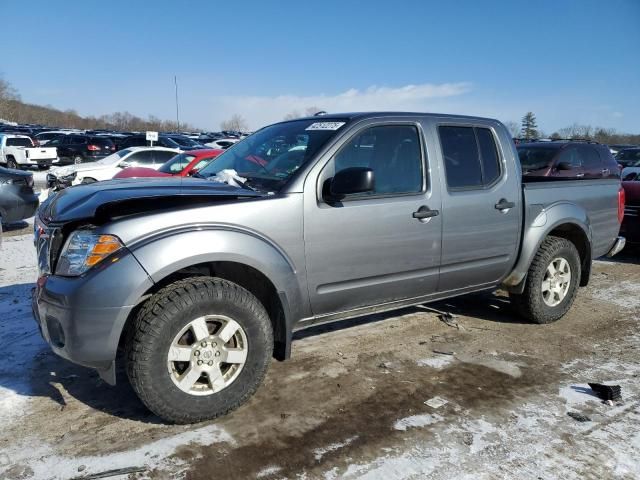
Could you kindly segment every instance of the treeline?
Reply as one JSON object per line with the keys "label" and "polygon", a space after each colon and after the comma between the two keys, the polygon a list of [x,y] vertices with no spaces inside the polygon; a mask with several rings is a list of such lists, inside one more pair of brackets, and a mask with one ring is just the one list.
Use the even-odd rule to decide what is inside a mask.
{"label": "treeline", "polygon": [[558,139],[585,140],[596,141],[603,144],[631,144],[636,145],[640,144],[640,134],[621,133],[611,128],[597,127],[575,123],[569,126],[561,128],[554,132],[549,134],[538,128],[537,120],[534,112],[527,112],[523,117],[521,123],[511,121],[503,122],[509,130],[513,138],[519,138],[525,140],[529,140],[545,138]]}
{"label": "treeline", "polygon": [[7,82],[0,78],[0,119],[21,124],[37,124],[54,127],[63,128],[92,129],[104,129],[124,131],[144,131],[148,130],[159,131],[198,131],[193,125],[182,122],[178,125],[175,121],[163,120],[154,116],[142,118],[125,111],[99,116],[82,116],[73,110],[61,110],[48,106],[35,105],[23,102],[15,89]]}

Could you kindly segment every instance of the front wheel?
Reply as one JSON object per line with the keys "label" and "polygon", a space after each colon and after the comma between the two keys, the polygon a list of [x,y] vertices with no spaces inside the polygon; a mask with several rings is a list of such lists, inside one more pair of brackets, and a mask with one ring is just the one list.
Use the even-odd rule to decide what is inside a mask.
{"label": "front wheel", "polygon": [[176,282],[161,290],[147,301],[135,320],[132,333],[126,345],[127,371],[131,384],[141,400],[152,412],[172,423],[194,423],[223,415],[243,404],[256,390],[265,376],[273,349],[273,334],[270,319],[262,304],[249,292],[236,284],[218,278],[195,277]]}
{"label": "front wheel", "polygon": [[553,322],[564,316],[570,308],[576,297],[581,274],[581,266],[580,257],[574,244],[565,238],[549,236],[542,244],[535,256],[529,269],[523,294],[510,294],[511,301],[524,317],[535,323],[544,324]]}

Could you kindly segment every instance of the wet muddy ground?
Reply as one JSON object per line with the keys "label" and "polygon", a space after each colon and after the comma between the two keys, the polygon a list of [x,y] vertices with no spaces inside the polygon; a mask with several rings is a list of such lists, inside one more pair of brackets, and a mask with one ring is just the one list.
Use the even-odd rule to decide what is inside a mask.
{"label": "wet muddy ground", "polygon": [[[297,333],[290,362],[273,362],[265,383],[247,404],[223,419],[194,426],[166,426],[141,405],[125,382],[110,388],[90,370],[75,366],[51,354],[39,337],[29,311],[29,259],[10,276],[0,271],[0,340],[6,350],[0,372],[0,478],[82,478],[111,469],[137,467],[143,471],[127,474],[131,478],[243,479],[424,478],[533,478],[640,478],[640,332],[637,325],[640,308],[640,255],[631,251],[613,262],[597,261],[590,287],[582,289],[570,314],[555,324],[543,326],[523,323],[511,309],[508,298],[498,292],[468,296],[428,306],[453,313],[458,326],[446,325],[431,309],[419,307],[327,325]],[[617,383],[623,388],[623,401],[609,407],[595,397],[586,382]],[[8,238],[4,247],[21,255],[23,236]],[[590,420],[578,423],[568,412],[580,413]]]}

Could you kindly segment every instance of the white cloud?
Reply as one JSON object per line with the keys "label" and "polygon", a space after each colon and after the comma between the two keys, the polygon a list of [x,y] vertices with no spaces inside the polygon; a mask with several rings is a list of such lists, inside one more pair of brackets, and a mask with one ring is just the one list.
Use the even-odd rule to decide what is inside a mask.
{"label": "white cloud", "polygon": [[[334,95],[322,94],[302,96],[298,95],[258,96],[225,96],[213,97],[210,102],[212,114],[201,120],[204,125],[213,123],[212,127],[216,129],[220,122],[236,113],[240,114],[247,119],[252,129],[281,120],[288,113],[294,111],[304,112],[306,108],[314,106],[329,112],[343,112],[381,110],[390,111],[424,111],[429,109],[430,103],[438,99],[459,96],[471,91],[471,84],[467,82],[452,83],[407,85],[395,88],[389,87],[371,86],[363,90],[351,89]],[[199,120],[194,119],[194,123],[200,124]]]}

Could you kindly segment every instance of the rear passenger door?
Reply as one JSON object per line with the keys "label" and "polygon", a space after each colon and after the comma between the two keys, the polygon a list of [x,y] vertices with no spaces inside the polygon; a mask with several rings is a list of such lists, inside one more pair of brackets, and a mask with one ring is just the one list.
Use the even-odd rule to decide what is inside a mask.
{"label": "rear passenger door", "polygon": [[595,147],[591,145],[585,145],[577,147],[583,159],[585,178],[593,179],[606,178],[610,175],[610,169],[604,166],[599,154]]}
{"label": "rear passenger door", "polygon": [[[490,125],[458,124],[437,124],[436,130],[440,145],[441,161],[444,171],[441,177],[443,197],[442,204],[443,231],[439,291],[451,291],[497,283],[508,274],[515,263],[518,250],[521,219],[521,181],[516,176],[514,161],[510,156],[508,165],[496,132]],[[513,155],[509,147],[506,154]],[[502,141],[507,142],[506,136]]]}

